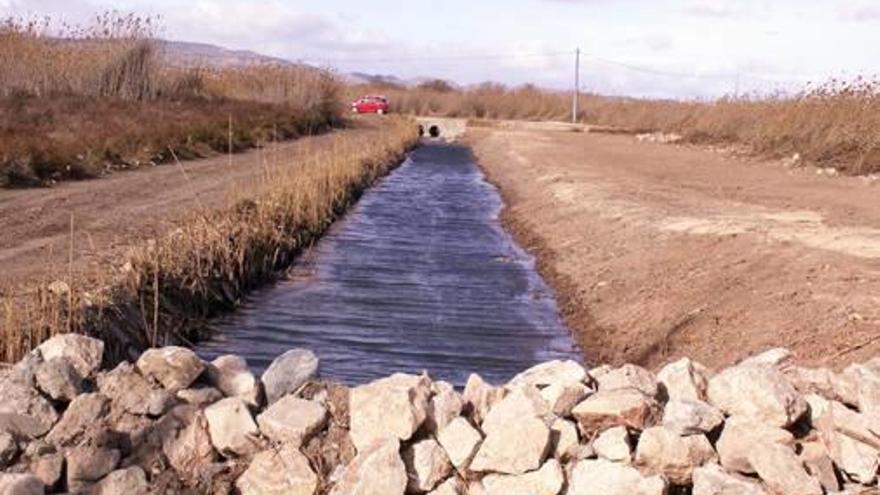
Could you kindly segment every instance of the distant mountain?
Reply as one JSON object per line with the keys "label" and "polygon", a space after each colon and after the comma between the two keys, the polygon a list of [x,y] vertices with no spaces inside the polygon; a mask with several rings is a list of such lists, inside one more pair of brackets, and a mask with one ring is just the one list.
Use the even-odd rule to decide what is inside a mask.
{"label": "distant mountain", "polygon": [[173,65],[180,66],[205,66],[219,68],[244,67],[256,65],[272,64],[277,65],[298,65],[292,62],[281,58],[273,57],[246,50],[233,50],[214,45],[204,43],[160,40],[158,44],[166,61]]}

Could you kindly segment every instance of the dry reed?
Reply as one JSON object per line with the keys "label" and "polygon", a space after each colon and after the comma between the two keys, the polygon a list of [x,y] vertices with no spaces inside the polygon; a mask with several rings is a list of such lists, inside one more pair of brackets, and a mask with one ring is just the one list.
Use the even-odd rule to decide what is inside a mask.
{"label": "dry reed", "polygon": [[30,294],[0,301],[0,308],[4,311],[0,333],[0,361],[14,361],[43,340],[56,333],[69,331],[89,333],[105,339],[111,359],[129,358],[149,346],[171,343],[188,343],[199,338],[204,328],[201,322],[219,312],[233,308],[248,291],[274,278],[289,265],[300,251],[315,241],[359,196],[363,190],[401,161],[404,153],[418,139],[416,127],[408,119],[388,119],[380,135],[367,140],[341,136],[325,151],[312,152],[283,163],[264,163],[267,192],[257,197],[230,195],[230,206],[217,210],[199,211],[182,220],[168,233],[133,249],[121,272],[103,274],[108,281],[104,287],[67,284],[49,284]]}

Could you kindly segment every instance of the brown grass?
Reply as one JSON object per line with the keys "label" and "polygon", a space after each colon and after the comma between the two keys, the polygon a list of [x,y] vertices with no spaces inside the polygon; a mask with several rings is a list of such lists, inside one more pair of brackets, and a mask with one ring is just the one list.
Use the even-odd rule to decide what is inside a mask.
{"label": "brown grass", "polygon": [[[173,67],[162,63],[152,38],[156,23],[148,18],[105,14],[86,27],[55,26],[52,21],[0,20],[0,134],[0,185],[26,186],[97,176],[111,170],[170,161],[169,147],[183,157],[196,157],[218,152],[236,151],[259,145],[269,134],[287,138],[323,130],[340,123],[339,85],[327,72],[300,66],[257,66],[245,70]],[[230,122],[233,135],[229,140]]]}
{"label": "brown grass", "polygon": [[[835,167],[848,174],[880,173],[880,82],[858,79],[854,81],[835,81],[792,95],[730,97],[709,101],[652,100],[582,95],[578,120],[585,123],[615,127],[627,132],[663,132],[680,134],[685,142],[698,144],[737,145],[758,156],[774,158],[790,157],[797,153],[805,163]],[[347,96],[371,93],[387,94],[391,99],[393,109],[401,113],[482,119],[555,120],[568,121],[571,117],[571,93],[546,91],[533,87],[510,88],[489,84],[466,90],[456,90],[432,82],[413,89],[385,86],[357,86],[349,89]]]}
{"label": "brown grass", "polygon": [[269,192],[259,197],[241,195],[229,198],[229,206],[218,210],[197,212],[182,220],[167,234],[133,249],[121,273],[108,271],[94,278],[106,283],[88,286],[71,279],[61,284],[45,285],[27,295],[1,300],[0,361],[14,361],[44,339],[59,332],[85,332],[104,339],[113,359],[128,358],[149,346],[190,342],[199,338],[204,327],[200,324],[204,319],[234,307],[249,290],[274,278],[291,263],[298,252],[316,240],[338,216],[356,200],[364,189],[401,161],[404,152],[417,141],[417,128],[406,119],[392,119],[387,122],[379,139],[351,141],[340,138],[330,150],[295,158],[295,164],[266,165],[264,172]]}

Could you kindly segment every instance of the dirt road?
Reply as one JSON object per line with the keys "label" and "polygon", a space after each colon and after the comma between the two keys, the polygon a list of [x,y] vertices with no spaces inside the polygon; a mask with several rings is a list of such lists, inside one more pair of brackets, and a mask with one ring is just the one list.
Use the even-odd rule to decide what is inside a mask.
{"label": "dirt road", "polygon": [[105,178],[75,183],[64,183],[50,189],[0,190],[0,295],[16,292],[40,279],[51,280],[67,274],[71,243],[71,215],[73,219],[73,254],[75,279],[104,276],[109,265],[115,267],[124,252],[135,243],[155,236],[168,228],[181,217],[200,208],[211,208],[228,204],[232,199],[252,194],[267,186],[265,172],[275,166],[300,166],[300,158],[312,150],[336,145],[341,140],[357,141],[382,131],[376,126],[362,121],[355,127],[321,136],[305,138],[230,157],[224,156],[174,165],[166,165],[113,174]]}
{"label": "dirt road", "polygon": [[652,366],[688,354],[715,368],[771,346],[786,346],[794,350],[802,363],[831,365],[875,355],[880,348],[880,187],[860,178],[827,178],[809,169],[790,170],[776,163],[743,162],[705,150],[639,142],[628,136],[508,129],[471,129],[468,138],[491,179],[500,187],[507,201],[506,220],[525,245],[537,253],[545,275],[556,288],[565,316],[592,361],[633,361]]}

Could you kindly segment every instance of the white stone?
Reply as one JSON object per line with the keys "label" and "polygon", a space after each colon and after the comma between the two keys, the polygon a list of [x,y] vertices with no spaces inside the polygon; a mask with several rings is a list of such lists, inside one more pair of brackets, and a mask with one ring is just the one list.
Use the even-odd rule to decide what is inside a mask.
{"label": "white stone", "polygon": [[822,415],[814,419],[813,424],[818,430],[835,430],[870,446],[876,449],[880,449],[880,437],[875,433],[880,427],[871,417],[854,411],[837,401],[829,401],[823,411]]}
{"label": "white stone", "polygon": [[399,440],[391,438],[383,440],[379,440],[361,450],[355,458],[346,468],[340,480],[332,490],[329,495],[404,495],[408,481],[405,466],[399,454]]}
{"label": "white stone", "polygon": [[875,482],[877,478],[877,472],[880,465],[880,453],[877,449],[837,431],[826,431],[820,431],[820,439],[825,446],[829,455],[839,469],[844,472],[853,480],[859,483],[867,485]]}
{"label": "white stone", "polygon": [[684,358],[666,365],[657,373],[657,379],[662,385],[669,400],[677,399],[706,400],[706,392],[708,384],[708,372],[705,367],[687,358]]}
{"label": "white stone", "polygon": [[484,477],[482,482],[486,495],[558,495],[564,483],[564,474],[558,461],[551,459],[544,464],[539,470],[519,475],[490,474]]}
{"label": "white stone", "polygon": [[559,417],[570,417],[572,409],[593,391],[582,383],[559,384],[552,384],[544,388],[540,392],[541,396],[547,403],[550,406],[552,413]]}
{"label": "white stone", "polygon": [[677,433],[663,427],[653,427],[642,432],[636,449],[635,464],[647,472],[663,475],[673,483],[681,485],[690,484],[692,480],[692,473],[695,468],[717,460],[717,456],[711,444],[704,435],[695,435],[681,436]]}
{"label": "white stone", "polygon": [[577,463],[571,473],[567,495],[665,495],[667,490],[666,481],[659,475],[648,476],[644,475],[634,468],[623,464],[600,459],[598,460],[584,460]]}
{"label": "white stone", "polygon": [[0,431],[9,433],[16,437],[36,438],[45,435],[60,418],[51,403],[30,386],[17,380],[8,377],[0,380]]}
{"label": "white stone", "polygon": [[318,477],[311,468],[308,459],[295,447],[291,445],[284,445],[279,448],[267,450],[256,454],[247,469],[236,481],[236,486],[242,495],[314,495],[318,488]]}
{"label": "white stone", "polygon": [[207,420],[203,411],[191,405],[183,405],[173,409],[161,419],[157,425],[162,437],[162,449],[170,464],[180,475],[191,476],[196,475],[200,469],[215,461],[217,454],[214,449],[209,432]]}
{"label": "white stone", "polygon": [[693,491],[692,495],[769,495],[760,484],[748,478],[727,472],[717,464],[711,463],[695,469],[693,473]]}
{"label": "white stone", "polygon": [[586,371],[581,364],[571,360],[553,360],[532,367],[516,375],[507,385],[511,388],[515,388],[522,385],[530,385],[540,388],[556,384],[563,385],[583,383],[587,377]]}
{"label": "white stone", "polygon": [[760,449],[754,449],[749,454],[749,461],[759,476],[772,492],[784,495],[823,495],[823,490],[818,481],[810,476],[804,468],[803,463],[791,449],[785,446],[777,444],[769,444]]}
{"label": "white stone", "polygon": [[82,392],[82,378],[77,370],[67,358],[59,357],[44,362],[37,367],[35,375],[36,384],[44,393],[54,400],[69,402]]}
{"label": "white stone", "polygon": [[453,476],[442,483],[434,490],[429,493],[429,495],[468,495],[465,484],[458,478]]}
{"label": "white stone", "polygon": [[608,391],[600,391],[590,396],[573,408],[572,414],[577,421],[582,433],[588,436],[613,426],[625,426],[634,430],[641,430],[654,425],[658,422],[661,416],[661,410],[659,405],[654,399],[635,389],[617,389]]}
{"label": "white stone", "polygon": [[37,349],[44,360],[49,361],[56,358],[67,358],[82,378],[88,378],[100,368],[102,362],[104,347],[104,343],[100,340],[83,335],[68,333],[54,336],[39,345]]}
{"label": "white stone", "polygon": [[356,387],[350,391],[350,431],[353,443],[358,450],[365,448],[376,441],[391,438],[405,441],[410,438],[426,419],[431,387],[430,379],[423,377],[398,373],[389,377],[383,378],[367,384]]}
{"label": "white stone", "polygon": [[749,417],[773,426],[786,427],[791,425],[807,411],[807,405],[802,396],[789,382],[783,372],[768,366],[747,366],[739,365],[727,369],[716,375],[710,380],[708,390],[709,402],[731,416]]}
{"label": "white stone", "polygon": [[627,429],[622,426],[617,426],[604,431],[593,441],[592,446],[595,453],[600,457],[611,461],[629,463],[632,455],[632,447]]}
{"label": "white stone", "polygon": [[[428,409],[427,422],[429,431],[436,433],[447,425],[453,420],[461,415],[463,404],[461,396],[450,386],[448,387],[442,387],[442,390],[437,391],[430,401]],[[435,390],[437,389],[435,382]]]}
{"label": "white stone", "polygon": [[598,383],[598,390],[601,392],[623,389],[633,389],[638,390],[650,397],[655,398],[658,394],[658,383],[656,378],[652,373],[641,367],[631,364],[625,364],[620,367],[607,372],[595,378]]}
{"label": "white stone", "polygon": [[513,474],[519,474],[538,469],[548,453],[550,445],[550,430],[543,421],[535,417],[524,417],[518,421],[515,427],[496,430],[488,433],[469,467],[471,471],[480,472],[491,472]]}
{"label": "white stone", "polygon": [[139,358],[136,365],[139,371],[145,376],[150,377],[161,383],[164,388],[172,392],[188,388],[205,369],[205,365],[191,349],[175,346],[148,349]]}
{"label": "white stone", "polygon": [[204,411],[208,424],[208,429],[212,443],[219,452],[227,456],[231,455],[246,456],[251,455],[261,450],[259,439],[259,430],[245,402],[237,398],[226,398],[208,407]]}
{"label": "white stone", "polygon": [[452,421],[438,433],[437,439],[447,454],[454,467],[460,470],[466,469],[476,453],[482,441],[482,436],[479,431],[472,426],[466,418],[460,417]]}
{"label": "white stone", "polygon": [[508,391],[502,387],[495,387],[487,383],[478,374],[471,374],[466,383],[462,398],[465,408],[469,410],[471,418],[479,425],[485,416],[496,403],[503,399]]}
{"label": "white stone", "polygon": [[715,446],[720,458],[721,464],[728,470],[748,474],[756,473],[748,460],[751,452],[757,449],[761,449],[770,444],[780,444],[790,448],[794,446],[794,438],[791,433],[783,429],[757,422],[749,418],[730,417],[725,423],[722,433]]}
{"label": "white stone", "polygon": [[429,438],[420,441],[404,449],[402,456],[408,475],[408,490],[416,492],[429,492],[452,473],[452,465],[449,458],[444,450],[436,440]]}
{"label": "white stone", "polygon": [[759,366],[784,367],[792,360],[793,354],[790,350],[783,348],[774,348],[749,357],[741,361],[737,366]]}
{"label": "white stone", "polygon": [[275,359],[263,374],[260,380],[263,384],[267,402],[271,404],[278,400],[285,395],[297,392],[301,387],[316,376],[319,368],[319,361],[317,357],[312,351],[304,349],[291,349]]}
{"label": "white stone", "polygon": [[73,444],[80,440],[86,430],[99,423],[110,411],[110,402],[103,394],[94,393],[80,395],[71,402],[62,417],[45,438],[47,442],[56,446],[65,446]]}
{"label": "white stone", "polygon": [[150,492],[145,473],[142,468],[135,466],[114,471],[110,473],[100,481],[90,493],[93,495],[146,495]]}
{"label": "white stone", "polygon": [[175,404],[175,397],[168,391],[149,383],[147,379],[140,375],[130,363],[122,363],[111,371],[99,373],[97,380],[98,387],[101,393],[110,398],[114,405],[133,414],[142,415],[159,416],[163,414]]}
{"label": "white stone", "polygon": [[670,399],[664,409],[663,426],[681,435],[702,434],[711,432],[724,422],[724,415],[716,408],[700,400],[688,399]]}
{"label": "white stone", "polygon": [[488,435],[494,432],[501,432],[515,427],[522,418],[530,417],[537,418],[549,425],[555,419],[548,404],[534,387],[528,386],[521,386],[513,391],[489,410],[481,425],[482,431]]}
{"label": "white stone", "polygon": [[817,479],[822,487],[828,492],[838,492],[841,488],[833,462],[825,446],[819,441],[814,440],[801,443],[801,449],[799,456],[810,475]]}
{"label": "white stone", "polygon": [[245,359],[236,355],[224,355],[213,360],[207,367],[207,376],[209,383],[215,387],[227,397],[238,397],[250,405],[255,407],[260,405],[261,393],[260,385],[255,376],[251,372]]}
{"label": "white stone", "polygon": [[553,455],[557,459],[564,461],[577,457],[579,445],[579,438],[576,423],[558,417],[550,427],[554,446],[554,451]]}
{"label": "white stone", "polygon": [[257,422],[262,433],[269,439],[279,443],[289,443],[298,448],[305,444],[314,434],[321,430],[326,423],[327,417],[327,411],[320,403],[295,397],[291,395],[287,395],[274,403],[257,417]]}

